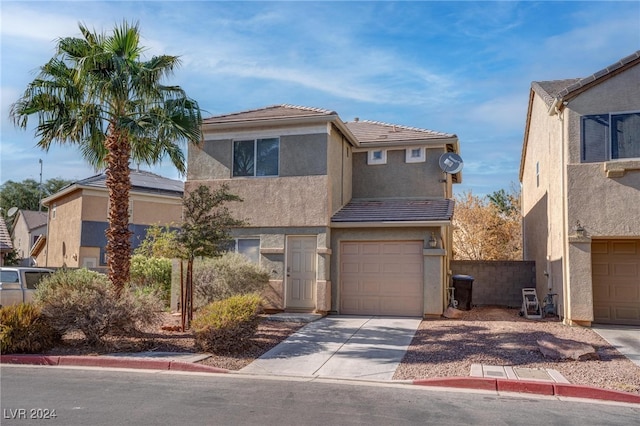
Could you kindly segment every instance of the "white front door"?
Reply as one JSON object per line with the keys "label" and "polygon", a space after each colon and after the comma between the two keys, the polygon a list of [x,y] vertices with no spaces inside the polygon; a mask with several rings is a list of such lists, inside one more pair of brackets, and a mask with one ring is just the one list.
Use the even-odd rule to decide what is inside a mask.
{"label": "white front door", "polygon": [[315,308],[316,277],[316,251],[317,239],[315,236],[307,237],[294,236],[296,237],[289,237],[287,241],[286,288],[286,304],[285,308],[298,309],[311,309]]}

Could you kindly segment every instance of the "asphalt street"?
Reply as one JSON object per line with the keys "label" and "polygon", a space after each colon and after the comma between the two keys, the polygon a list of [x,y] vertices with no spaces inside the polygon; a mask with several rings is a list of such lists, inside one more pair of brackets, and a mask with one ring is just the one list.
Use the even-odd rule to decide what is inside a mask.
{"label": "asphalt street", "polygon": [[437,390],[416,386],[378,382],[362,382],[351,380],[299,379],[221,374],[178,373],[149,371],[1,365],[1,425],[149,425],[172,424],[207,425],[390,425],[409,424],[468,425],[529,424],[594,425],[633,425],[640,419],[640,405],[522,395],[500,395],[494,392]]}

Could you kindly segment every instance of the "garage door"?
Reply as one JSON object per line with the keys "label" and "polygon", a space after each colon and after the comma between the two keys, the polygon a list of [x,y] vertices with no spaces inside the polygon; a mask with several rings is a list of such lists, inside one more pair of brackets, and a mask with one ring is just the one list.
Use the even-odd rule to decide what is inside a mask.
{"label": "garage door", "polygon": [[604,240],[592,242],[592,267],[594,318],[594,322],[615,324],[640,325],[640,240]]}
{"label": "garage door", "polygon": [[351,314],[402,316],[422,316],[423,310],[423,254],[422,241],[393,241],[389,242],[369,241],[365,242],[342,242],[340,246],[340,314]]}

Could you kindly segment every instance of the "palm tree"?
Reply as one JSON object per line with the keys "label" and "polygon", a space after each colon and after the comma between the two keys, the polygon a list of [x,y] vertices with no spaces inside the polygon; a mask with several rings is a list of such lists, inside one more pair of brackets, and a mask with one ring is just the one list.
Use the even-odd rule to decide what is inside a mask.
{"label": "palm tree", "polygon": [[40,68],[40,74],[27,87],[21,98],[11,106],[10,114],[16,126],[26,128],[29,117],[34,116],[39,120],[35,132],[39,147],[47,151],[53,143],[77,145],[84,159],[97,169],[106,168],[106,184],[109,194],[109,226],[107,232],[107,263],[109,278],[119,293],[129,277],[131,243],[128,225],[128,211],[130,184],[130,161],[152,165],[167,156],[182,174],[185,170],[184,156],[179,144],[184,142],[199,143],[201,136],[201,112],[196,101],[188,97],[181,87],[164,85],[163,80],[180,64],[179,57],[163,55],[142,61],[143,48],[139,45],[140,35],[138,24],[132,25],[124,22],[115,27],[112,34],[99,34],[80,23],[81,38],[70,37],[58,39],[56,55]]}

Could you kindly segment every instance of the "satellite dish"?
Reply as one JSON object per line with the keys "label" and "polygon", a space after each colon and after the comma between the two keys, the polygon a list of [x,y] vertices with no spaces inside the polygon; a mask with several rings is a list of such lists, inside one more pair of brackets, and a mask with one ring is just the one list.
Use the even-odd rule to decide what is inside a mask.
{"label": "satellite dish", "polygon": [[462,158],[457,154],[449,152],[441,155],[439,159],[439,165],[443,172],[450,174],[455,174],[461,171],[464,164]]}
{"label": "satellite dish", "polygon": [[10,217],[12,217],[18,210],[18,208],[16,207],[11,207],[7,212],[7,216]]}

